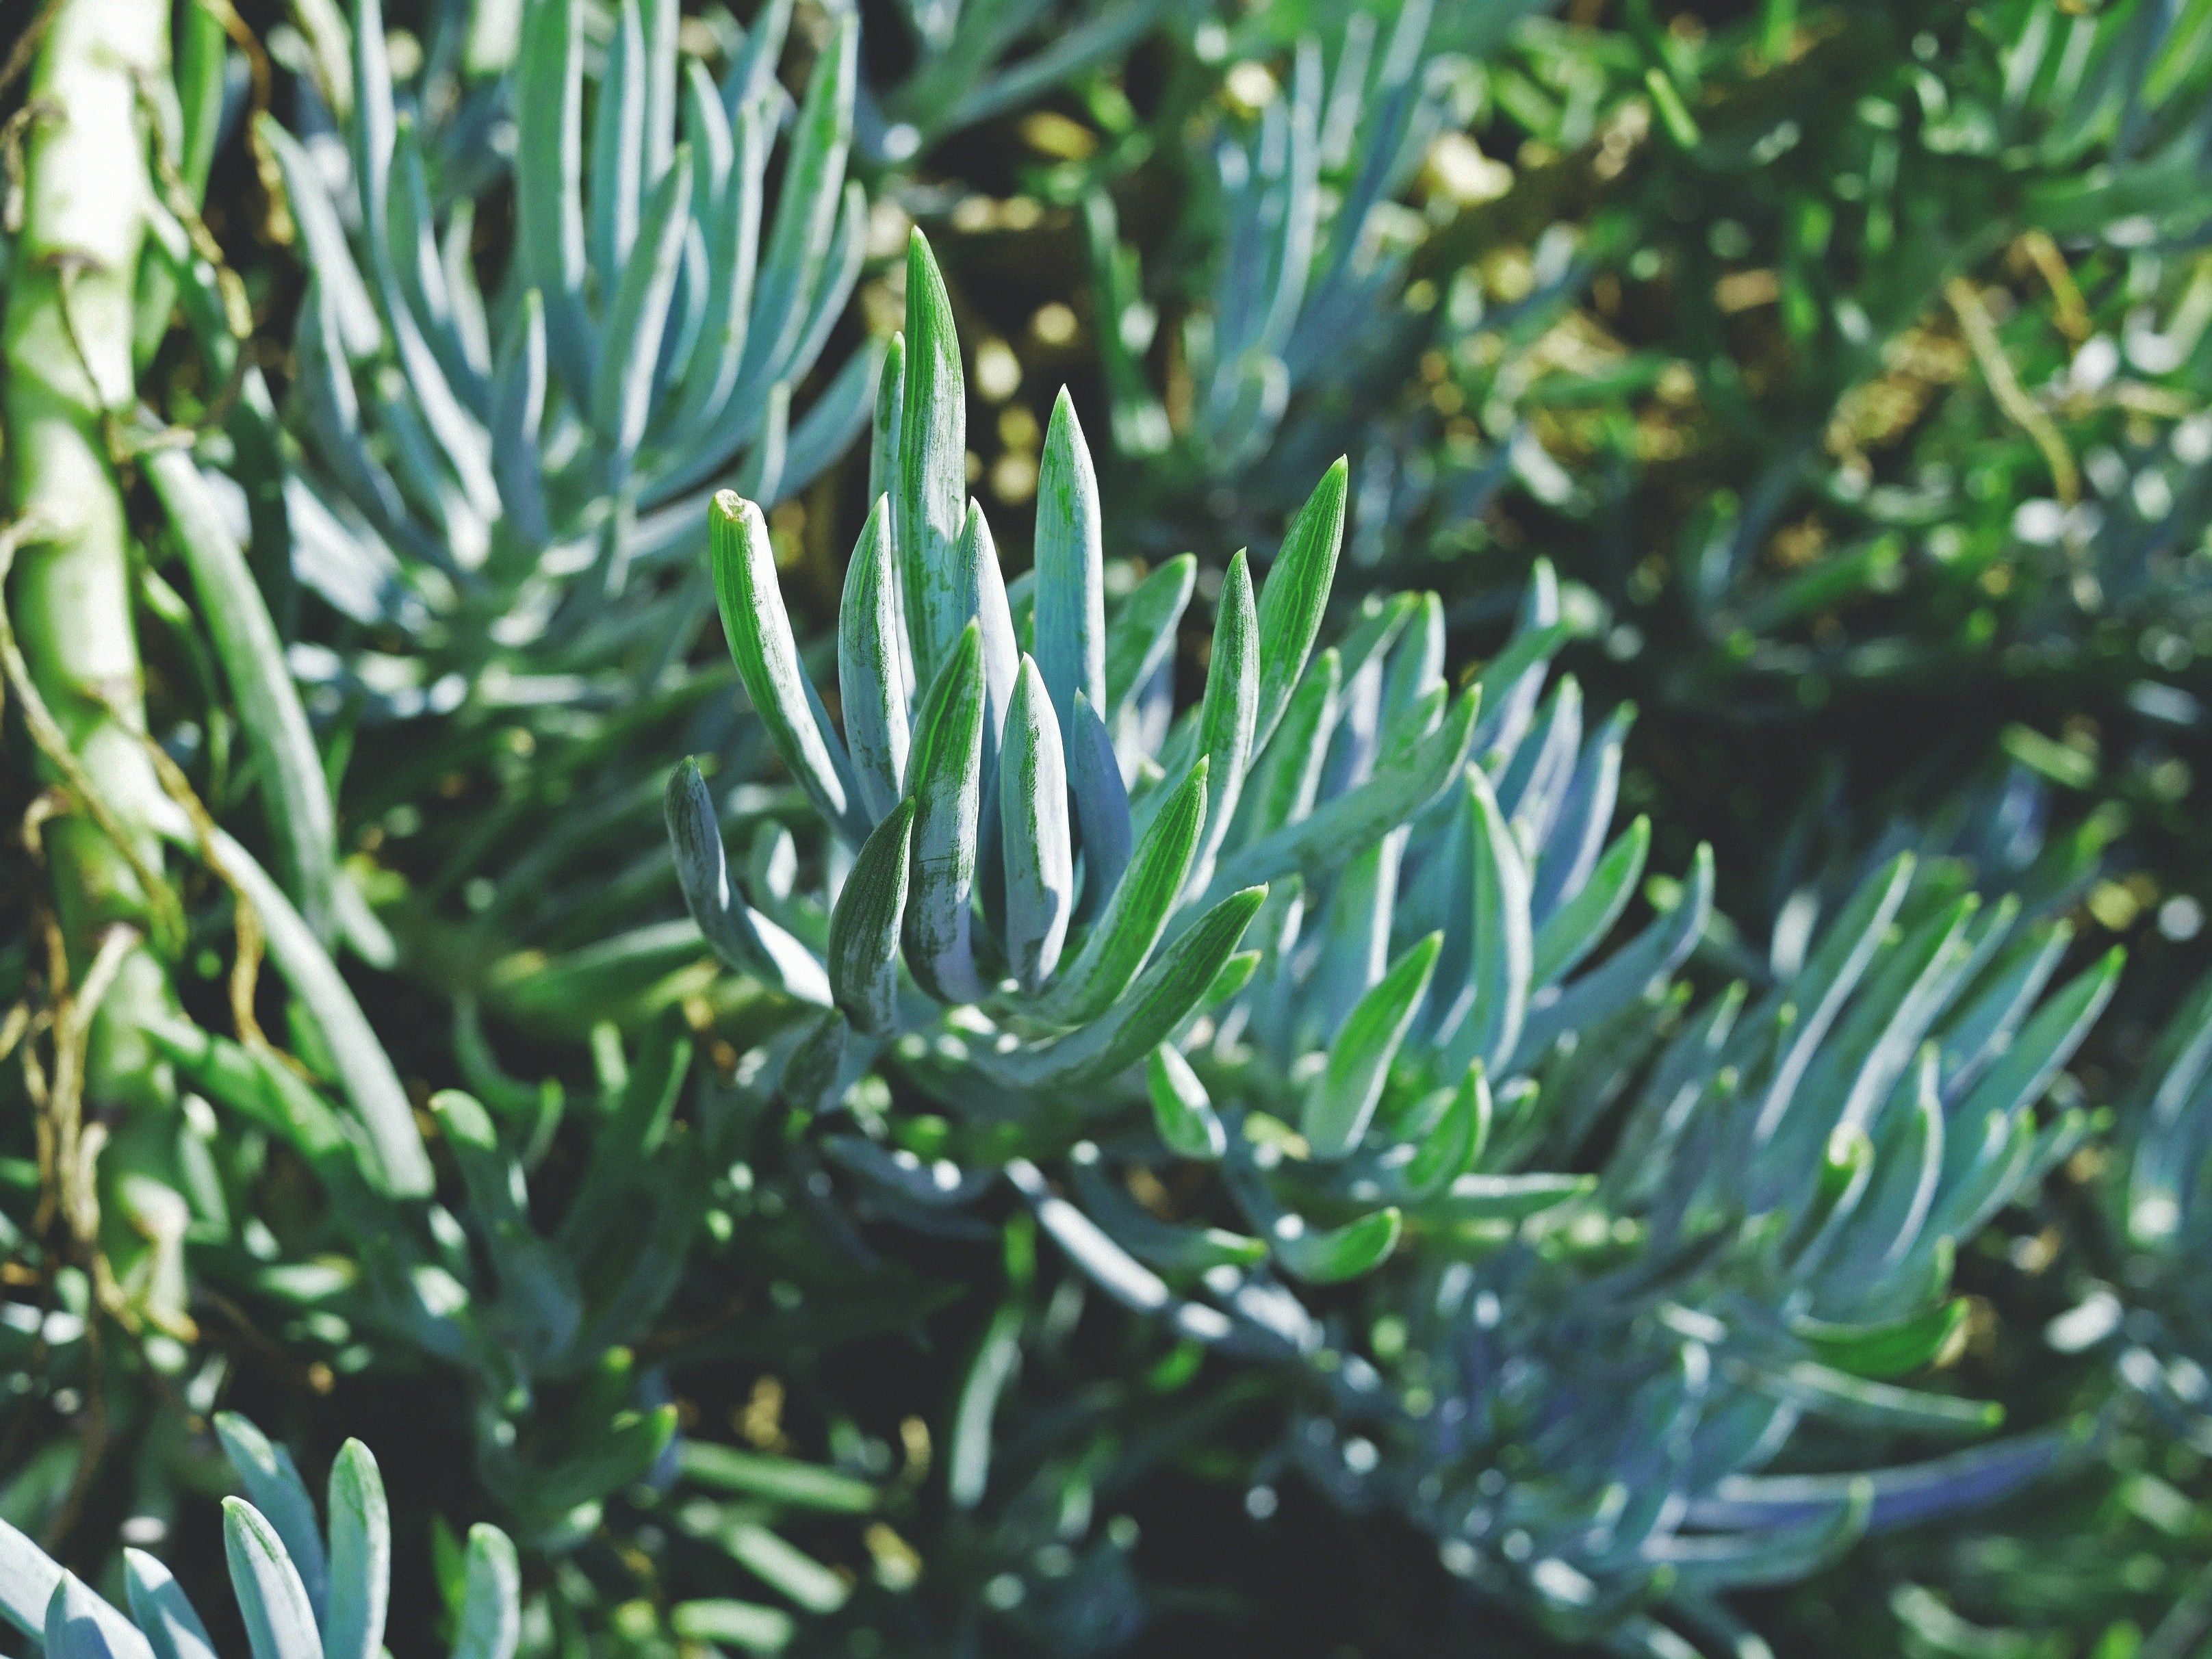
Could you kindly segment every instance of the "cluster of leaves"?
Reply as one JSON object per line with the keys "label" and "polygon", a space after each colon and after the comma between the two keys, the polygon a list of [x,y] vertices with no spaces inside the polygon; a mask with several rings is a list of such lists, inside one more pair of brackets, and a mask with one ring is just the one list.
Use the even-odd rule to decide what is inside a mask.
{"label": "cluster of leaves", "polygon": [[[146,521],[159,848],[143,870],[164,994],[130,1016],[141,1073],[82,1074],[125,935],[0,951],[37,1134],[0,1169],[0,1357],[15,1373],[0,1510],[98,1573],[113,1532],[192,1516],[210,1417],[244,1491],[224,1520],[239,1615],[256,1659],[379,1650],[392,1540],[374,1462],[352,1442],[332,1465],[326,1534],[289,1455],[215,1403],[278,1395],[302,1442],[366,1409],[428,1479],[424,1528],[455,1654],[773,1651],[844,1632],[880,1650],[1123,1650],[1234,1590],[1236,1544],[1164,1568],[1140,1537],[1187,1501],[1250,1534],[1302,1496],[1323,1548],[1386,1528],[1432,1638],[1510,1608],[1537,1650],[1759,1654],[1871,1572],[1913,1652],[2094,1626],[2119,1655],[2153,1577],[2179,1596],[2209,1455],[2212,988],[2145,1055],[2092,1034],[2121,966],[2081,936],[2150,918],[2183,941],[2188,865],[2114,879],[2114,834],[2186,800],[2212,635],[2204,204],[2212,5],[1759,6],[1744,20],[1381,3],[1182,16],[1154,0],[683,8],[676,0],[484,0],[297,6],[281,119],[220,0],[188,0],[169,89],[146,94],[155,191],[131,348],[146,385],[204,417],[185,434],[106,418]],[[958,315],[1015,331],[933,253],[960,232],[973,153],[1043,133],[1040,261],[1086,283],[1096,368],[1050,405],[1026,492],[985,469]],[[0,1521],[0,1611],[55,1654],[193,1659],[213,1647],[174,1580],[142,1553],[108,1566],[128,1618]],[[198,204],[233,150],[297,228],[297,276],[231,270]],[[2072,1243],[2048,1335],[1983,1299],[2029,1205],[2060,1212]],[[2036,1585],[2017,1493],[2049,1480],[2160,1540],[2068,1516],[2068,1574]],[[9,690],[49,769],[26,820],[99,814],[99,786],[61,768],[9,635]],[[1991,703],[1910,746],[1921,769],[1887,796],[1898,702],[1934,690]],[[2067,1398],[1990,1360],[1990,1326],[2066,1355]],[[297,283],[297,329],[279,368],[241,308]],[[1864,1538],[1990,1514],[1941,1558]],[[1791,763],[1745,780],[1737,738],[1779,729]],[[2212,1599],[2198,1594],[2142,1650],[2180,1653]]]}

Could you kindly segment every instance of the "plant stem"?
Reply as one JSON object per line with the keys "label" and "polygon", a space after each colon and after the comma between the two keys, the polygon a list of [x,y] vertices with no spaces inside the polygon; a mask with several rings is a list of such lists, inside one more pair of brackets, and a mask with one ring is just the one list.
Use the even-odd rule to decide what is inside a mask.
{"label": "plant stem", "polygon": [[[9,602],[29,673],[90,783],[144,867],[158,869],[161,853],[150,824],[162,793],[143,745],[144,689],[132,617],[132,554],[108,439],[112,423],[134,406],[133,301],[152,188],[143,131],[141,78],[167,75],[170,9],[165,0],[63,0],[48,28],[31,82],[21,231],[9,266],[0,415],[5,424],[11,514],[27,532]],[[123,851],[89,813],[76,809],[52,820],[44,830],[57,911],[74,973],[82,974],[110,923],[149,927],[149,897]],[[91,1035],[87,1095],[94,1103],[142,1104],[165,1096],[164,1070],[140,1032],[140,1015],[169,1001],[162,964],[142,945],[119,970]]]}

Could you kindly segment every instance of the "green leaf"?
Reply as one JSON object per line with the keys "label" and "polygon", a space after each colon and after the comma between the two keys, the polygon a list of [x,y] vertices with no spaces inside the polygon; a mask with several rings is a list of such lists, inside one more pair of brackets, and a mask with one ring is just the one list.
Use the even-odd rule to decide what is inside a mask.
{"label": "green leaf", "polygon": [[903,793],[909,746],[908,706],[912,681],[904,654],[904,623],[900,611],[888,498],[878,497],[852,555],[838,615],[839,685],[847,740],[868,813],[879,823]]}
{"label": "green leaf", "polygon": [[1058,965],[1074,902],[1074,873],[1066,770],[1060,730],[1046,687],[1034,659],[1024,654],[1005,726],[999,790],[1005,894],[1004,940],[1010,963],[1024,993],[1035,995]]}
{"label": "green leaf", "polygon": [[986,1060],[986,1066],[1018,1086],[1036,1087],[1079,1083],[1114,1075],[1128,1067],[1170,1036],[1198,1006],[1236,951],[1244,932],[1266,897],[1266,887],[1255,887],[1228,896],[1208,910],[1144,971],[1133,987],[1101,1018],[1053,1041]]}
{"label": "green leaf", "polygon": [[1286,1231],[1279,1223],[1271,1245],[1275,1256],[1291,1274],[1312,1283],[1334,1284],[1361,1276],[1381,1264],[1395,1247],[1402,1231],[1402,1215],[1397,1208],[1389,1206],[1340,1226],[1314,1233],[1299,1228]]}
{"label": "green leaf", "polygon": [[1348,463],[1340,457],[1330,468],[1294,520],[1267,580],[1258,605],[1260,675],[1254,744],[1262,748],[1271,737],[1303,672],[1323,618],[1342,540],[1348,479]]}
{"label": "green leaf", "polygon": [[872,1483],[828,1468],[785,1457],[769,1455],[715,1443],[687,1438],[679,1445],[678,1467],[682,1478],[694,1484],[781,1505],[824,1512],[857,1515],[872,1512],[883,1497]]}
{"label": "green leaf", "polygon": [[917,228],[910,237],[908,259],[905,375],[900,412],[899,488],[893,497],[893,519],[917,684],[932,682],[971,618],[953,575],[957,546],[966,516],[965,386],[948,294],[928,243]]}
{"label": "green leaf", "polygon": [[214,1645],[197,1613],[167,1567],[142,1551],[127,1547],[124,1553],[124,1574],[131,1614],[153,1649],[154,1659],[217,1659]]}
{"label": "green leaf", "polygon": [[1212,882],[1214,890],[1271,879],[1290,872],[1315,873],[1334,867],[1385,833],[1413,820],[1448,787],[1464,763],[1474,723],[1478,700],[1472,691],[1462,695],[1437,729],[1408,748],[1382,758],[1367,781],[1225,859]]}
{"label": "green leaf", "polygon": [[828,972],[836,1002],[861,1030],[889,1030],[896,1020],[900,931],[908,894],[909,842],[916,810],[911,800],[902,800],[864,842],[838,898],[831,920],[828,946]]}
{"label": "green leaf", "polygon": [[1483,1066],[1479,1060],[1472,1063],[1445,1109],[1404,1167],[1403,1178],[1409,1192],[1418,1200],[1435,1196],[1477,1163],[1487,1141],[1493,1113],[1492,1096]]}
{"label": "green leaf", "polygon": [[1448,1074],[1478,1059],[1492,1070],[1502,1066],[1512,1054],[1525,1018],[1533,979],[1529,877],[1515,834],[1492,794],[1487,775],[1475,766],[1463,775],[1470,819],[1470,913],[1466,922],[1472,953],[1464,1003],[1455,1010],[1456,1029],[1448,1027],[1443,1063]]}
{"label": "green leaf", "polygon": [[1202,750],[1209,761],[1209,792],[1206,823],[1197,851],[1194,880],[1202,884],[1230,824],[1254,750],[1261,672],[1257,621],[1245,553],[1232,555],[1225,574],[1198,731]]}
{"label": "green leaf", "polygon": [[851,805],[814,710],[818,702],[807,684],[780,590],[774,553],[761,508],[726,489],[714,495],[709,515],[714,580],[725,631],[741,680],[786,766],[835,825],[846,820]]}
{"label": "green leaf", "polygon": [[52,1593],[43,1623],[44,1647],[49,1659],[124,1659],[132,1650],[113,1639],[115,1634],[100,1615],[103,1604],[74,1574],[63,1573]]}
{"label": "green leaf", "polygon": [[962,633],[927,695],[917,721],[917,746],[911,758],[911,795],[915,804],[911,870],[904,933],[909,966],[921,984],[941,1001],[971,1002],[983,993],[972,958],[970,903],[976,864],[985,694],[980,626],[971,621]]}
{"label": "green leaf", "polygon": [[325,1659],[376,1659],[381,1650],[386,1611],[392,1545],[388,1509],[376,1461],[362,1442],[349,1439],[342,1448],[332,1468],[328,1491],[331,1586],[323,1631]]}
{"label": "green leaf", "polygon": [[496,1527],[480,1522],[471,1527],[468,1537],[464,1596],[452,1659],[513,1659],[520,1638],[520,1571],[516,1549],[507,1536]]}
{"label": "green leaf", "polygon": [[1106,637],[1106,702],[1103,708],[1109,721],[1172,656],[1176,631],[1194,586],[1197,561],[1187,552],[1168,560],[1146,579],[1115,608]]}
{"label": "green leaf", "polygon": [[216,1415],[214,1424],[227,1455],[258,1511],[276,1531],[298,1573],[311,1607],[320,1609],[326,1601],[329,1575],[314,1504],[288,1451],[270,1442],[252,1423],[235,1413],[222,1413]]}
{"label": "green leaf", "polygon": [[604,487],[619,491],[650,420],[664,330],[679,271],[689,214],[692,173],[687,154],[681,154],[655,189],[604,316],[604,346],[592,397],[592,424],[605,447],[609,471]]}
{"label": "green leaf", "polygon": [[312,1604],[295,1565],[285,1550],[276,1530],[253,1505],[239,1498],[223,1499],[226,1549],[230,1576],[253,1659],[321,1659],[323,1651]]}
{"label": "green leaf", "polygon": [[1300,1127],[1316,1160],[1330,1163],[1348,1156],[1360,1143],[1378,1103],[1390,1068],[1431,977],[1442,941],[1441,933],[1431,933],[1410,946],[1357,1004],[1329,1045],[1327,1066],[1306,1099]]}
{"label": "green leaf", "polygon": [[1074,696],[1082,692],[1095,708],[1108,709],[1102,515],[1096,470],[1067,392],[1061,389],[1050,416],[1039,466],[1035,550],[1036,589],[1035,653],[1056,714],[1064,726],[1073,719]]}
{"label": "green leaf", "polygon": [[1962,1297],[1939,1303],[1906,1318],[1885,1323],[1867,1325],[1834,1324],[1808,1317],[1793,1321],[1791,1330],[1808,1345],[1817,1360],[1860,1377],[1887,1380],[1917,1370],[1935,1361],[1965,1325],[1969,1311],[1968,1299]]}
{"label": "green leaf", "polygon": [[260,787],[286,885],[297,898],[302,917],[319,939],[329,939],[336,898],[336,817],[319,755],[276,630],[243,551],[226,526],[204,479],[187,451],[156,447],[144,458],[144,471],[165,511],[186,565],[248,745],[260,769]]}
{"label": "green leaf", "polygon": [[1633,895],[1644,867],[1650,840],[1649,817],[1638,816],[1604,854],[1587,883],[1547,920],[1534,936],[1529,978],[1533,987],[1541,989],[1557,981],[1573,969],[1611,930]]}
{"label": "green leaf", "polygon": [[1202,757],[1169,795],[1147,830],[1101,918],[1072,964],[1035,1006],[1035,1017],[1053,1024],[1082,1025],[1104,1013],[1139,973],[1161,937],[1191,869],[1206,806],[1208,762]]}
{"label": "green leaf", "polygon": [[1226,1132],[1202,1084],[1179,1051],[1170,1044],[1163,1044],[1154,1049],[1147,1065],[1147,1085],[1157,1129],[1170,1152],[1182,1158],[1203,1162],[1218,1161],[1226,1148]]}

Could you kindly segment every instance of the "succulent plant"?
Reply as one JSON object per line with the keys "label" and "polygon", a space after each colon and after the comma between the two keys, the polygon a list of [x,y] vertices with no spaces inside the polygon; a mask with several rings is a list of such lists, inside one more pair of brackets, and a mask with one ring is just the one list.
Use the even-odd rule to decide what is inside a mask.
{"label": "succulent plant", "polygon": [[[255,1659],[374,1659],[383,1649],[393,1538],[377,1461],[359,1441],[347,1441],[332,1465],[323,1522],[289,1454],[240,1417],[218,1416],[216,1425],[245,1496],[224,1498],[224,1547],[238,1613]],[[205,1659],[216,1651],[200,1616],[168,1568],[142,1550],[126,1550],[122,1571],[129,1613],[112,1605],[5,1522],[0,1522],[0,1615],[42,1645],[49,1659]],[[469,1531],[465,1590],[451,1651],[455,1659],[513,1659],[520,1637],[518,1563],[513,1545],[497,1528],[480,1522]]]}
{"label": "succulent plant", "polygon": [[[1199,291],[1148,295],[1136,249],[1120,240],[1113,198],[1100,188],[1085,201],[1103,312],[1100,334],[1115,449],[1141,464],[1131,475],[1154,494],[1249,492],[1257,477],[1271,498],[1243,505],[1254,518],[1279,509],[1330,454],[1357,439],[1408,371],[1437,319],[1403,305],[1409,254],[1427,230],[1422,214],[1402,199],[1437,135],[1470,113],[1469,64],[1430,43],[1432,7],[1424,2],[1396,9],[1353,6],[1328,38],[1307,33],[1294,43],[1285,86],[1249,61],[1267,95],[1249,117],[1221,113],[1189,195],[1193,263],[1206,276]],[[1189,384],[1170,407],[1147,362],[1163,312],[1177,316],[1174,361]]]}
{"label": "succulent plant", "polygon": [[[513,117],[514,232],[511,258],[479,278],[477,222],[485,191],[474,126],[465,145],[425,128],[436,114],[394,82],[378,0],[363,0],[356,15],[344,190],[334,198],[309,147],[270,120],[260,130],[282,165],[311,266],[299,331],[298,409],[307,455],[287,492],[301,579],[344,620],[375,630],[367,647],[325,665],[336,685],[394,714],[448,707],[465,695],[495,707],[611,700],[681,659],[705,601],[697,584],[655,579],[698,532],[712,489],[732,480],[768,501],[801,488],[837,455],[866,416],[875,356],[864,346],[802,410],[793,402],[837,325],[862,258],[863,197],[846,178],[858,69],[857,24],[848,18],[830,33],[795,116],[775,76],[790,9],[773,7],[733,45],[721,80],[680,46],[677,6],[664,0],[620,4],[604,58],[590,52],[579,0],[530,0],[514,58],[491,100]],[[769,160],[787,124],[782,173],[769,216]]]}
{"label": "succulent plant", "polygon": [[[2087,1114],[2033,1110],[2111,989],[2114,957],[2045,998],[2068,930],[2020,927],[2017,901],[1981,908],[1955,864],[1917,878],[1909,855],[1875,870],[1808,950],[1748,1005],[1742,987],[1691,1009],[1674,980],[1709,924],[1709,854],[1636,937],[1601,957],[1642,877],[1649,826],[1611,831],[1625,720],[1586,730],[1579,687],[1546,671],[1566,630],[1542,571],[1512,641],[1457,699],[1444,681],[1443,611],[1432,595],[1364,602],[1336,646],[1314,655],[1341,520],[1340,469],[1300,512],[1258,597],[1241,554],[1225,572],[1202,700],[1174,716],[1154,678],[1188,592],[1176,564],[1146,576],[1106,623],[1097,512],[1073,410],[1063,400],[1047,444],[1035,574],[1006,592],[980,508],[957,509],[957,363],[926,242],[909,256],[908,330],[877,432],[887,481],[851,565],[839,635],[841,738],[789,635],[758,510],[718,500],[712,553],[731,647],[755,704],[832,838],[837,896],[821,907],[732,874],[703,780],[686,769],[670,787],[669,821],[694,917],[727,963],[826,1009],[788,1051],[780,1089],[805,1114],[852,1110],[859,1132],[820,1132],[868,1206],[924,1224],[976,1201],[1001,1171],[1101,1288],[1201,1344],[1293,1363],[1308,1413],[1291,1440],[1300,1462],[1355,1504],[1387,1503],[1434,1531],[1449,1563],[1574,1626],[1618,1631],[1672,1583],[1684,1618],[1724,1621],[1708,1593],[1803,1571],[1857,1530],[1970,1503],[2048,1465],[2054,1441],[2002,1442],[1963,1461],[1832,1477],[1765,1475],[1801,1418],[1886,1433],[1985,1431],[1986,1407],[1885,1382],[1936,1356],[1963,1311],[1944,1297],[1954,1249],[2081,1138]],[[1373,1341],[1355,1343],[1331,1285],[1358,1279]],[[1190,1165],[1218,1176],[1207,1198],[1168,1183]]]}

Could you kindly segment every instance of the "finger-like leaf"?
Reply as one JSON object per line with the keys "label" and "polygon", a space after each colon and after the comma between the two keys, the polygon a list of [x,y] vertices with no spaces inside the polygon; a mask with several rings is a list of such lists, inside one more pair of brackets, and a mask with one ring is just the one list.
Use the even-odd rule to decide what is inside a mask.
{"label": "finger-like leaf", "polygon": [[782,599],[767,526],[759,507],[727,490],[716,494],[710,512],[711,549],[716,593],[726,637],[741,678],[783,762],[833,823],[843,823],[849,811],[847,793],[813,708],[818,701],[807,683]]}
{"label": "finger-like leaf", "polygon": [[1279,1228],[1271,1244],[1274,1255],[1292,1275],[1313,1283],[1339,1283],[1364,1274],[1381,1264],[1395,1247],[1402,1231],[1402,1215],[1395,1207],[1387,1207],[1338,1227],[1317,1231],[1299,1228],[1285,1232]]}
{"label": "finger-like leaf", "polygon": [[1164,1144],[1180,1158],[1208,1162],[1218,1160],[1226,1147],[1225,1130],[1202,1084],[1178,1050],[1168,1043],[1156,1048],[1147,1065],[1147,1083],[1157,1127]]}
{"label": "finger-like leaf", "polygon": [[1152,823],[1101,918],[1071,963],[1036,1006],[1037,1018],[1056,1024],[1080,1026],[1100,1016],[1134,979],[1162,936],[1191,868],[1206,809],[1208,761],[1201,757],[1169,795]]}
{"label": "finger-like leaf", "polygon": [[1133,830],[1129,800],[1110,738],[1086,696],[1079,696],[1073,726],[1065,730],[1069,785],[1075,810],[1075,826],[1083,866],[1082,888],[1075,919],[1079,921],[1099,915],[1119,886],[1133,848]]}
{"label": "finger-like leaf", "polygon": [[899,485],[893,497],[893,521],[917,684],[929,684],[972,618],[955,577],[957,545],[965,520],[965,386],[949,298],[929,245],[917,228],[910,239],[907,271],[904,379],[899,411]]}
{"label": "finger-like leaf", "polygon": [[904,930],[908,963],[919,981],[941,1000],[966,1003],[982,994],[972,955],[970,906],[975,876],[985,697],[980,626],[971,622],[958,637],[924,702],[917,723],[917,741],[912,760],[910,794],[915,804],[910,884]]}
{"label": "finger-like leaf", "polygon": [[888,499],[878,497],[864,527],[848,567],[838,623],[839,687],[848,743],[871,817],[880,821],[903,793],[909,743],[908,722],[909,669],[904,659],[904,623],[900,614]]}
{"label": "finger-like leaf", "polygon": [[498,1528],[479,1522],[471,1528],[468,1539],[464,1596],[452,1659],[513,1659],[520,1638],[520,1574],[517,1553],[512,1542]]}
{"label": "finger-like leaf", "polygon": [[131,1614],[153,1649],[155,1659],[216,1659],[216,1650],[199,1617],[167,1567],[151,1556],[135,1548],[124,1551],[124,1573]]}
{"label": "finger-like leaf", "polygon": [[252,1504],[235,1497],[223,1499],[226,1551],[233,1588],[254,1659],[322,1659],[323,1651],[313,1607],[298,1571],[275,1529]]}
{"label": "finger-like leaf", "polygon": [[311,1607],[319,1610],[325,1605],[330,1575],[314,1505],[287,1450],[270,1442],[250,1421],[234,1413],[217,1413],[214,1423],[227,1455],[258,1510],[274,1528],[299,1575]]}
{"label": "finger-like leaf", "polygon": [[1071,399],[1063,388],[1052,410],[1039,466],[1035,562],[1036,574],[1036,654],[1054,708],[1063,725],[1072,721],[1075,694],[1082,692],[1094,708],[1110,708],[1107,693],[1102,515],[1096,471]]}
{"label": "finger-like leaf", "polygon": [[248,744],[261,769],[270,823],[282,855],[278,864],[307,922],[320,939],[331,937],[336,885],[336,819],[321,760],[276,628],[242,549],[230,533],[191,454],[173,447],[151,451],[143,469],[164,508],[191,576]]}
{"label": "finger-like leaf", "polygon": [[386,1495],[375,1459],[360,1441],[348,1440],[333,1464],[328,1492],[331,1585],[322,1627],[325,1659],[376,1659],[381,1650],[387,1603],[392,1541]]}
{"label": "finger-like leaf", "polygon": [[1441,935],[1431,933],[1413,944],[1359,1001],[1329,1047],[1328,1065],[1305,1102],[1300,1127],[1315,1158],[1327,1163],[1347,1157],[1364,1136],[1398,1051],[1431,979],[1442,942]]}
{"label": "finger-like leaf", "polygon": [[901,800],[865,842],[836,902],[829,934],[829,977],[837,1004],[862,1031],[890,1030],[895,1018],[901,927],[908,895],[909,842],[915,814],[914,801]]}
{"label": "finger-like leaf", "polygon": [[1447,1073],[1456,1073],[1478,1058],[1494,1070],[1512,1054],[1523,1023],[1533,981],[1528,876],[1515,835],[1479,766],[1464,774],[1471,819],[1469,914],[1466,925],[1470,946],[1464,1005],[1447,1024],[1443,1062]]}
{"label": "finger-like leaf", "polygon": [[1036,663],[1024,654],[1006,719],[999,784],[1005,881],[1005,945],[1010,963],[1024,991],[1035,994],[1057,967],[1074,902],[1074,874],[1065,763],[1060,726]]}
{"label": "finger-like leaf", "polygon": [[1341,458],[1332,465],[1293,520],[1260,597],[1256,618],[1259,635],[1260,675],[1254,740],[1255,748],[1267,744],[1304,671],[1324,615],[1342,539],[1348,476],[1347,463]]}
{"label": "finger-like leaf", "polygon": [[992,1066],[1012,1082],[1031,1087],[1068,1085],[1113,1075],[1129,1067],[1168,1036],[1196,1009],[1236,951],[1244,932],[1265,900],[1267,890],[1259,886],[1231,895],[1218,903],[1154,960],[1129,990],[1098,1020],[1053,1041],[993,1060]]}
{"label": "finger-like leaf", "polygon": [[609,489],[620,490],[646,430],[661,354],[662,339],[679,268],[692,181],[688,157],[680,157],[653,193],[603,319],[605,348],[592,389],[592,424],[605,446]]}
{"label": "finger-like leaf", "polygon": [[1111,720],[1171,657],[1177,629],[1195,584],[1196,559],[1188,553],[1170,559],[1147,576],[1116,608],[1106,636],[1106,701],[1102,711]]}
{"label": "finger-like leaf", "polygon": [[1597,945],[1617,921],[1636,889],[1644,869],[1650,839],[1650,819],[1640,815],[1604,854],[1585,884],[1547,918],[1534,935],[1529,980],[1539,990],[1560,980]]}
{"label": "finger-like leaf", "polygon": [[1195,860],[1195,881],[1202,884],[1230,824],[1253,752],[1261,672],[1256,616],[1245,554],[1241,550],[1231,557],[1224,579],[1199,726],[1199,740],[1209,762],[1209,793],[1206,823]]}
{"label": "finger-like leaf", "polygon": [[691,916],[715,953],[733,969],[756,975],[801,1000],[827,1007],[833,999],[826,973],[810,951],[773,920],[753,910],[734,890],[713,799],[695,761],[686,758],[672,775],[663,805],[680,886]]}
{"label": "finger-like leaf", "polygon": [[1413,819],[1446,788],[1464,763],[1476,714],[1476,696],[1464,693],[1436,730],[1407,750],[1383,758],[1368,781],[1294,823],[1226,857],[1212,884],[1215,889],[1273,878],[1293,872],[1316,872],[1331,867],[1388,831]]}

